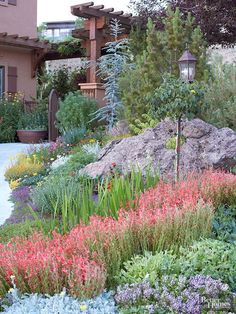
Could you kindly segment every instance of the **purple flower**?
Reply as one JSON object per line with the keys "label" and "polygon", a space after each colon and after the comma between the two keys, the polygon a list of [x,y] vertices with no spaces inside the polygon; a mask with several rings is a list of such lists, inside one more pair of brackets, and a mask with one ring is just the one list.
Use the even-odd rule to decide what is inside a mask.
{"label": "purple flower", "polygon": [[221,292],[224,292],[228,290],[228,285],[224,284],[219,280],[216,280],[209,276],[197,275],[195,276],[190,278],[189,281],[189,285],[191,288],[199,290],[200,289],[204,289],[206,295],[211,298],[217,298]]}
{"label": "purple flower", "polygon": [[118,288],[118,292],[115,297],[116,302],[119,303],[123,304],[127,303],[130,304],[134,304],[137,300],[141,298],[142,294],[141,284],[134,284],[129,287],[130,286],[126,285],[121,289]]}
{"label": "purple flower", "polygon": [[149,314],[154,314],[155,313],[157,309],[157,305],[153,304],[148,304],[150,305],[146,305],[146,310],[147,310]]}
{"label": "purple flower", "polygon": [[22,186],[17,188],[12,191],[12,198],[13,202],[17,202],[26,203],[28,202],[30,198],[30,194],[31,188],[28,186]]}

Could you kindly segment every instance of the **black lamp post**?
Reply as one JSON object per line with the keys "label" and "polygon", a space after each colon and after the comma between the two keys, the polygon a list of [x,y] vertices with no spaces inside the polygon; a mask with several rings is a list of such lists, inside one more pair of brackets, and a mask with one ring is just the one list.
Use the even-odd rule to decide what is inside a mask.
{"label": "black lamp post", "polygon": [[194,56],[187,50],[186,50],[178,61],[180,73],[180,77],[183,81],[188,82],[193,82],[195,77],[195,69],[197,60],[195,56]]}
{"label": "black lamp post", "polygon": [[[183,81],[187,83],[191,83],[194,81],[195,75],[195,70],[197,59],[187,50],[186,50],[178,61],[180,73],[180,77]],[[181,133],[181,116],[179,116],[177,120],[177,126],[176,147],[176,163],[175,168],[176,166],[176,172],[175,177],[176,183],[179,179],[180,167],[180,161]]]}

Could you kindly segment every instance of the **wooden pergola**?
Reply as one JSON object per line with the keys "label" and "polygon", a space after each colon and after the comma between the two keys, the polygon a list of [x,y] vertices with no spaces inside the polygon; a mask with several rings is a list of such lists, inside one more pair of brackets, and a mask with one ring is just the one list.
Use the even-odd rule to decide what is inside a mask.
{"label": "wooden pergola", "polygon": [[[84,28],[75,29],[72,33],[73,37],[78,38],[82,40],[81,45],[86,51],[86,56],[91,63],[91,64],[95,64],[96,62],[101,56],[106,43],[113,40],[110,35],[109,25],[111,20],[115,18],[122,24],[124,31],[120,39],[128,36],[131,28],[132,14],[126,14],[122,11],[114,11],[114,8],[104,8],[104,5],[96,5],[96,7],[93,2],[91,2],[80,4],[71,7],[72,14],[78,17],[85,18]],[[99,78],[97,75],[96,66],[90,66],[87,72],[87,84],[80,84],[81,91],[86,95],[97,99],[99,104],[103,105],[104,90]]]}
{"label": "wooden pergola", "polygon": [[24,49],[29,50],[31,51],[32,61],[32,77],[35,77],[37,68],[43,57],[51,48],[51,45],[48,40],[41,40],[38,38],[30,38],[27,36],[20,36],[17,34],[8,34],[7,32],[4,32],[0,33],[0,46],[8,46],[20,48]]}
{"label": "wooden pergola", "polygon": [[58,44],[51,43],[47,40],[42,40],[38,38],[31,38],[27,36],[20,36],[17,34],[9,34],[6,32],[2,32],[0,35],[0,46],[11,47],[15,47],[31,51],[31,56],[32,64],[31,68],[32,74],[32,78],[36,76],[37,70],[41,68],[45,61],[54,60],[59,60],[67,58],[80,58],[84,57],[83,51],[79,50],[76,52],[66,56],[58,52]]}

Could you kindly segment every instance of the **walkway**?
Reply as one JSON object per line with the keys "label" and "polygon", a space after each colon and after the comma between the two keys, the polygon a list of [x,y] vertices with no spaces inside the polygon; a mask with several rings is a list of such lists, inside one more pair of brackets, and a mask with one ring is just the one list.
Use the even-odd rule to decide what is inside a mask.
{"label": "walkway", "polygon": [[23,152],[27,150],[30,146],[29,144],[13,143],[8,143],[10,144],[0,144],[0,224],[1,226],[8,217],[9,219],[12,209],[12,204],[9,200],[11,190],[10,189],[8,184],[5,180],[4,178],[4,174],[6,167],[10,164],[11,160],[12,157],[21,152]]}

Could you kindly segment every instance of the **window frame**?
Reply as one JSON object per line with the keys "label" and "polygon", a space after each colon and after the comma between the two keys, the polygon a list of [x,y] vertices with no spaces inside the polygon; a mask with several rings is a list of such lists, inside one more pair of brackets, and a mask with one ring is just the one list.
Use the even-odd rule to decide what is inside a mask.
{"label": "window frame", "polygon": [[8,0],[0,0],[0,6],[8,6]]}
{"label": "window frame", "polygon": [[0,0],[0,6],[11,6],[9,5],[13,6],[16,6],[17,4],[17,0]]}

